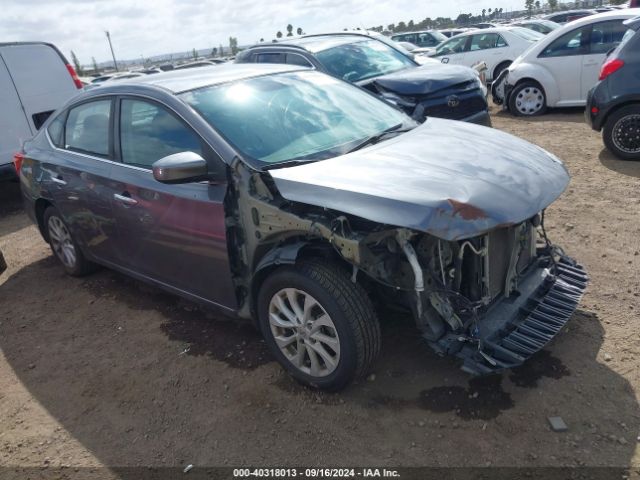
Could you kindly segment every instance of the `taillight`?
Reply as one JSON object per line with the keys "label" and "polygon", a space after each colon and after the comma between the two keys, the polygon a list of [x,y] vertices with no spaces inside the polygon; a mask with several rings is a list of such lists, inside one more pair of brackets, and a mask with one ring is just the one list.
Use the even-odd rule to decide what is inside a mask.
{"label": "taillight", "polygon": [[67,63],[66,67],[75,85],[78,89],[82,89],[84,86],[82,82],[78,76],[73,66]]}
{"label": "taillight", "polygon": [[13,158],[13,162],[16,172],[19,177],[21,168],[24,158],[24,154],[20,152],[16,152]]}
{"label": "taillight", "polygon": [[617,71],[624,66],[624,62],[616,57],[605,62],[602,67],[599,76],[599,80],[604,80],[609,76]]}

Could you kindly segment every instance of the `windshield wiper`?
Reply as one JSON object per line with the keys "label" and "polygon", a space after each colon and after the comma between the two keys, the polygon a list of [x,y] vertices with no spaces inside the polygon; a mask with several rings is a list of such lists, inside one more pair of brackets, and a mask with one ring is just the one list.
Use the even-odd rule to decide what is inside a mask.
{"label": "windshield wiper", "polygon": [[350,153],[358,150],[370,145],[376,144],[386,136],[392,133],[400,133],[405,132],[411,129],[400,129],[405,123],[400,123],[390,127],[376,134],[369,137],[346,152],[346,153]]}
{"label": "windshield wiper", "polygon": [[291,160],[275,163],[268,165],[262,167],[262,171],[265,171],[273,169],[285,168],[290,167],[297,166],[302,164],[313,163],[319,160],[317,159],[308,159],[306,160],[300,159],[296,160]]}

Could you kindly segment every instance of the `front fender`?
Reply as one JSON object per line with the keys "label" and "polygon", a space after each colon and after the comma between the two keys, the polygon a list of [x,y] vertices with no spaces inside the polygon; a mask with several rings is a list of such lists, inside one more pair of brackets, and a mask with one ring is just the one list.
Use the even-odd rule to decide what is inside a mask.
{"label": "front fender", "polygon": [[524,80],[530,79],[539,83],[544,90],[547,100],[547,106],[552,107],[560,100],[560,93],[559,88],[555,79],[548,69],[538,64],[520,63],[514,67],[509,68],[507,81],[509,85],[514,86],[518,83]]}

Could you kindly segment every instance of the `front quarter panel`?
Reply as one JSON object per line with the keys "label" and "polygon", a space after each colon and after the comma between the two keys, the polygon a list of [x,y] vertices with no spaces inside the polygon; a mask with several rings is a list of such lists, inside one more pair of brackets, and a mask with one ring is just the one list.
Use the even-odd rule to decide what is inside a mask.
{"label": "front quarter panel", "polygon": [[555,106],[560,99],[560,92],[556,80],[549,70],[539,63],[532,63],[521,61],[509,69],[508,77],[507,81],[512,87],[523,80],[530,79],[534,80],[542,86],[545,92],[547,99],[547,105],[551,107]]}

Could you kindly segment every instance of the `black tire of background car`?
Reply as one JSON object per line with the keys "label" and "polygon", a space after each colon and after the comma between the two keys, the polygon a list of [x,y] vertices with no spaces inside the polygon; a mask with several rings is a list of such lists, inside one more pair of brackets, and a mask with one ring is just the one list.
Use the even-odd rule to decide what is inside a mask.
{"label": "black tire of background car", "polygon": [[608,150],[618,158],[624,160],[640,160],[640,153],[630,153],[619,149],[615,144],[613,137],[614,133],[613,130],[617,122],[627,116],[636,115],[640,115],[640,104],[633,104],[621,108],[610,115],[607,119],[604,126],[602,135],[604,143]]}
{"label": "black tire of background car", "polygon": [[[71,268],[65,265],[58,257],[50,242],[50,246],[53,254],[58,260],[68,274],[72,276],[79,277],[86,275],[93,272],[97,269],[97,265],[92,262],[86,260],[76,240],[72,236],[72,240],[75,248],[76,256],[75,266]],[[44,211],[43,223],[47,231],[47,238],[49,238],[49,230],[48,232],[49,219],[54,216],[58,217],[66,227],[69,232],[71,231],[59,212],[55,207],[51,206]]]}
{"label": "black tire of background car", "polygon": [[[373,306],[362,286],[351,281],[346,271],[335,264],[320,260],[306,259],[293,266],[280,267],[263,282],[258,297],[258,314],[260,327],[266,342],[272,353],[281,364],[297,381],[311,387],[329,391],[337,391],[342,389],[354,380],[364,378],[379,355],[381,340],[380,326]],[[274,294],[285,288],[296,288],[308,293],[316,299],[330,316],[336,328],[340,342],[340,358],[337,368],[327,377],[313,377],[301,371],[291,364],[277,346],[270,328],[269,319],[269,304]]]}
{"label": "black tire of background car", "polygon": [[1,250],[0,252],[0,274],[1,274],[7,269],[7,265],[3,255]]}
{"label": "black tire of background car", "polygon": [[[547,108],[546,101],[546,94],[541,86],[537,82],[533,81],[524,81],[524,82],[517,84],[510,93],[509,98],[509,103],[508,105],[510,113],[515,116],[537,116],[542,115],[546,112]],[[516,104],[516,100],[517,96],[520,92],[527,88],[537,88],[542,92],[543,96],[543,104],[541,108],[537,112],[527,115],[525,115],[518,111]]]}

